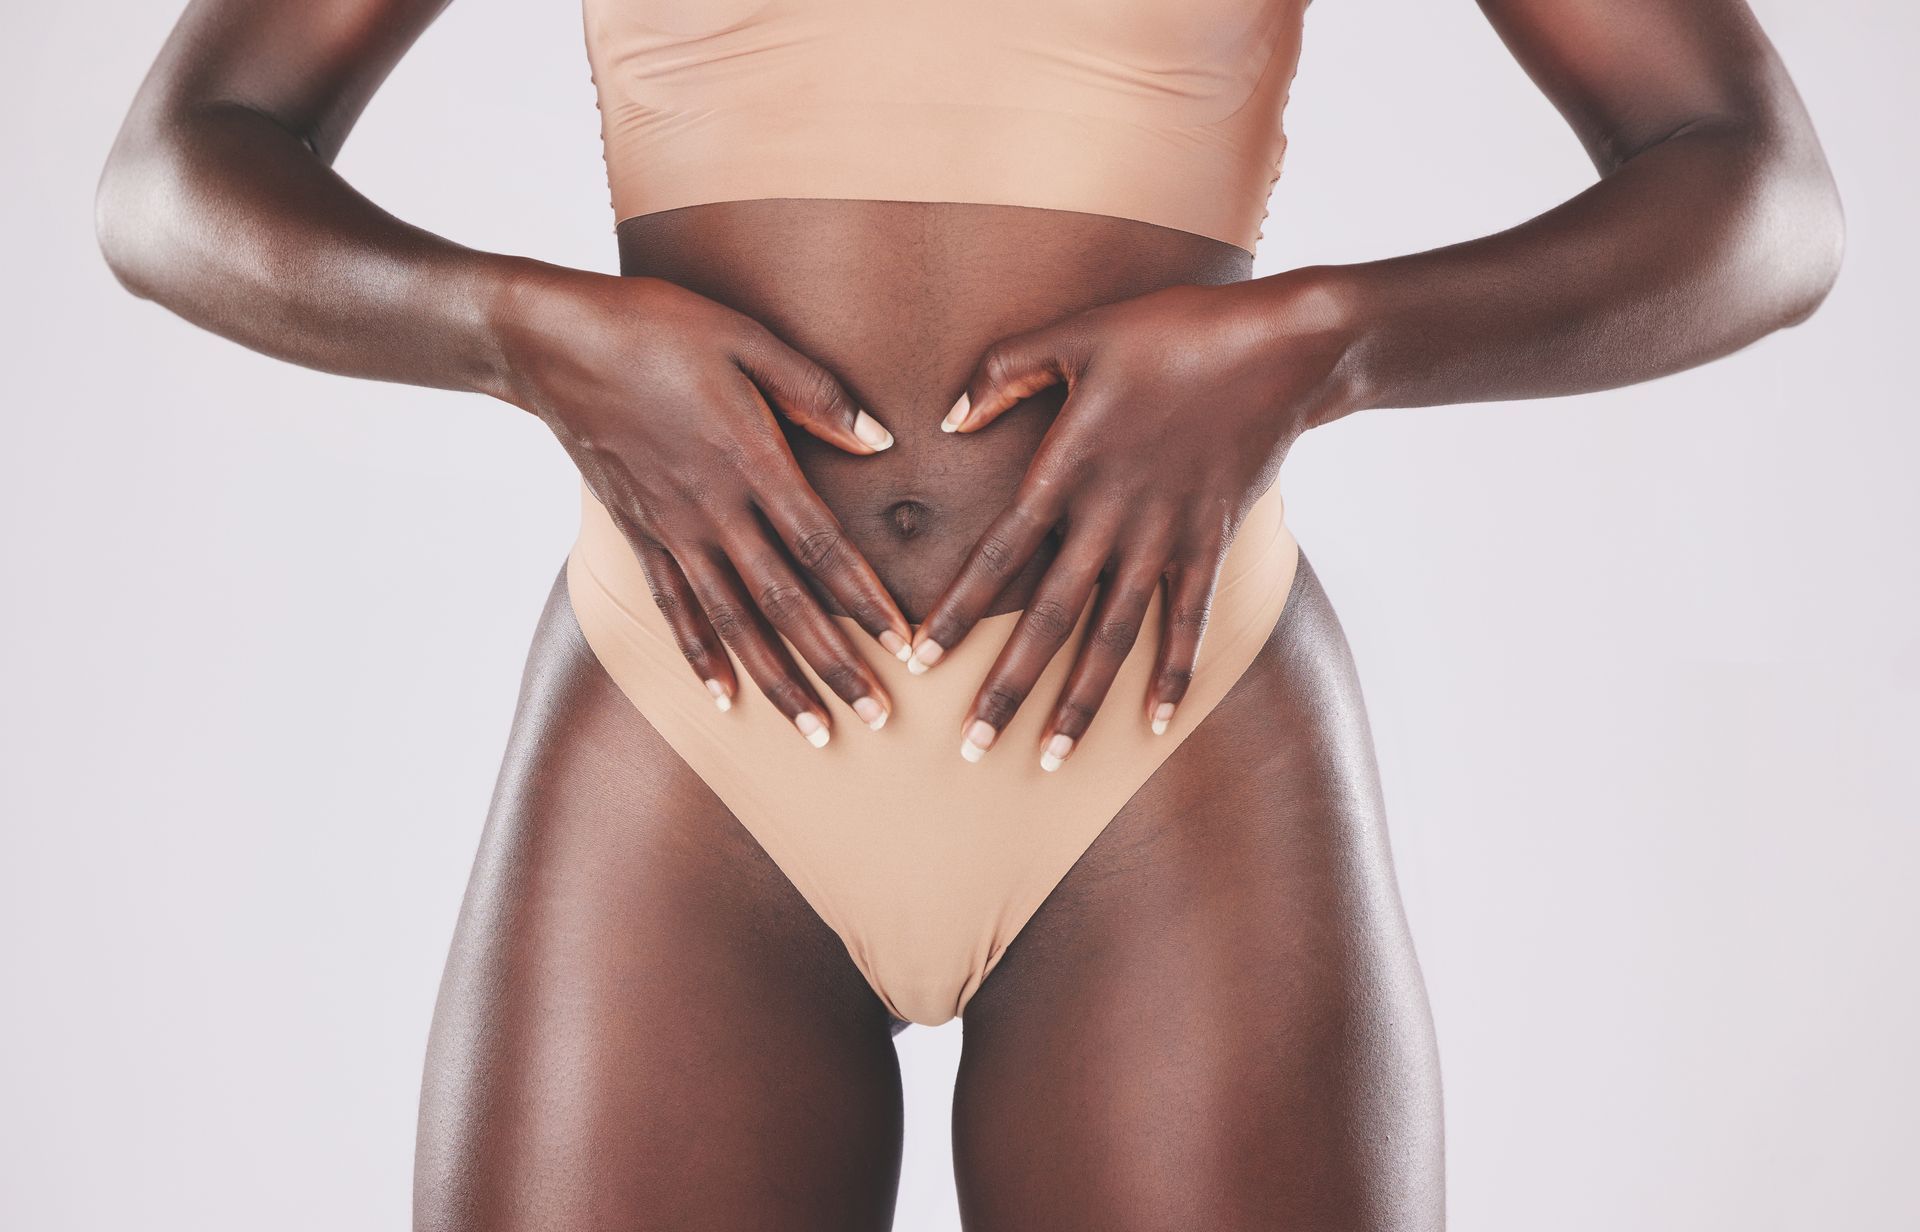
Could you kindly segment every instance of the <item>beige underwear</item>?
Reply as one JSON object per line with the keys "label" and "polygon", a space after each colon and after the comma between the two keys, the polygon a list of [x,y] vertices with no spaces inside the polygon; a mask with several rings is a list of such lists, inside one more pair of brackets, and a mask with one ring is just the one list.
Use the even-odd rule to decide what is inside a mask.
{"label": "beige underwear", "polygon": [[[808,198],[980,203],[1054,209],[1140,220],[1254,250],[1286,145],[1281,119],[1299,55],[1304,0],[584,0],[585,26],[616,220],[721,200]],[[616,684],[761,845],[838,936],[883,1002],[898,1018],[932,1024],[958,1016],[1033,912],[1112,818],[1237,681],[1269,637],[1286,601],[1299,557],[1276,488],[1256,505],[1227,558],[1195,678],[1166,735],[1154,736],[1125,698],[1144,699],[1159,635],[1158,599],[1099,716],[1063,768],[1048,775],[1034,758],[1000,755],[969,766],[956,753],[957,730],[1018,613],[989,617],[923,677],[879,653],[871,657],[895,704],[885,730],[811,748],[756,690],[742,688],[730,713],[719,713],[675,646],[631,549],[590,495],[567,575],[572,603],[588,642]],[[1035,743],[1049,708],[1035,700],[999,737],[1012,748]],[[1034,698],[1058,696],[1086,618],[1040,680]]]}
{"label": "beige underwear", "polygon": [[1124,217],[1203,235],[1254,251],[1286,145],[1281,121],[1300,51],[1303,0],[584,0],[586,42],[600,109],[606,166],[617,220],[701,203],[776,198],[825,198],[1018,205]]}
{"label": "beige underwear", "polygon": [[[1037,758],[1000,754],[969,765],[956,752],[958,734],[974,695],[1019,615],[989,616],[928,674],[918,676],[876,649],[868,657],[894,701],[891,717],[879,733],[856,730],[818,750],[796,736],[792,724],[751,687],[740,689],[730,712],[720,713],[687,664],[653,600],[639,563],[602,506],[585,495],[581,535],[569,558],[567,577],[572,605],[590,647],[619,688],[755,839],[842,941],[883,1004],[899,1019],[934,1025],[958,1016],[1042,901],[1133,794],[1225,696],[1267,641],[1285,605],[1299,559],[1276,486],[1256,504],[1227,555],[1194,679],[1166,734],[1154,736],[1128,699],[1144,699],[1158,643],[1161,601],[1157,598],[1103,708],[1071,758],[1053,774],[1041,771]],[[1050,699],[1058,694],[1085,630],[1085,618],[997,743],[1012,749],[1037,746]],[[856,646],[870,645],[854,622],[838,617]]]}

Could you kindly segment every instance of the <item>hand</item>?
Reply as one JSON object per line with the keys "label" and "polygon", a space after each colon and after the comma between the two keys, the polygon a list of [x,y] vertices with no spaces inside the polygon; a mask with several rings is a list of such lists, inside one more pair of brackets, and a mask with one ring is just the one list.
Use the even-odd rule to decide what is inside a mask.
{"label": "hand", "polygon": [[971,630],[1006,583],[1020,573],[1051,533],[1061,532],[1060,547],[978,693],[963,727],[962,755],[975,762],[990,748],[1066,641],[1098,587],[1090,628],[1041,738],[1041,767],[1056,770],[1082,738],[1134,643],[1153,595],[1164,586],[1167,612],[1142,721],[1164,733],[1192,678],[1222,559],[1248,509],[1271,485],[1290,445],[1307,426],[1334,417],[1341,402],[1339,372],[1345,347],[1332,302],[1304,273],[1224,286],[1179,286],[1108,305],[997,343],[984,355],[942,428],[977,433],[1018,403],[1057,383],[1068,387],[1065,402],[1028,468],[1012,505],[984,533],[916,635],[910,669],[924,672]]}
{"label": "hand", "polygon": [[876,731],[891,712],[887,692],[803,579],[808,573],[887,651],[904,659],[911,628],[878,578],[801,473],[768,403],[803,430],[850,453],[872,454],[892,445],[892,435],[850,399],[834,378],[746,316],[669,282],[546,269],[513,288],[500,332],[512,375],[506,397],[546,421],[632,546],[679,647],[722,711],[730,708],[738,685],[725,648],[730,646],[762,692],[817,747],[828,741],[832,718],[777,634],[785,636],[824,682]]}

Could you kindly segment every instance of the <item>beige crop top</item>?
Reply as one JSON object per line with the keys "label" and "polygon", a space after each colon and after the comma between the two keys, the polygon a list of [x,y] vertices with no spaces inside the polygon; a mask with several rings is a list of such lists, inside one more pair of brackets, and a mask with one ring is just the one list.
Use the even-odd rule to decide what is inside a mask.
{"label": "beige crop top", "polygon": [[1305,0],[584,0],[587,47],[600,106],[605,154],[616,220],[719,200],[821,198],[1021,205],[1137,219],[1255,249],[1285,146],[1281,117],[1296,66]]}

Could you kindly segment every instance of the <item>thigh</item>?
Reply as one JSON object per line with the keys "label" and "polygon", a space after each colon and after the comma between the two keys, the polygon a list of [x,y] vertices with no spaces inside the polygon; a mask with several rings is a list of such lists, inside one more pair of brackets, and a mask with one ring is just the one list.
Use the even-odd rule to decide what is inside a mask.
{"label": "thigh", "polygon": [[1374,758],[1351,659],[1328,601],[1304,560],[1288,607],[1263,653],[1228,697],[1108,827],[1030,923],[969,1007],[955,1114],[956,1163],[966,1225],[973,1232],[1169,1229],[1425,1232],[1442,1226],[1440,1097],[1429,1014],[1393,880]]}
{"label": "thigh", "polygon": [[721,805],[662,742],[602,672],[579,634],[561,584],[541,621],[504,767],[439,996],[423,1091],[416,1179],[416,1228],[465,1232],[626,1228],[848,1230],[889,1226],[898,1173],[901,1124],[899,1076],[887,1016],[834,936]]}

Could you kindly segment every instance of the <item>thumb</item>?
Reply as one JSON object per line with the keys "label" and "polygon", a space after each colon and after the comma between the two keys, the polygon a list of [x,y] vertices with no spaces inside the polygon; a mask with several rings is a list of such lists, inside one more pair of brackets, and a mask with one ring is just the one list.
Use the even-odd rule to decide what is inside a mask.
{"label": "thumb", "polygon": [[966,387],[940,426],[946,432],[970,432],[979,430],[1025,399],[1058,384],[1072,385],[1080,365],[1080,349],[1073,331],[1057,327],[1048,327],[1003,339],[989,347],[968,378]]}
{"label": "thumb", "polygon": [[874,454],[893,446],[893,435],[866,411],[858,407],[839,381],[823,368],[768,333],[739,351],[737,359],[743,369],[780,414],[813,436],[853,454]]}

